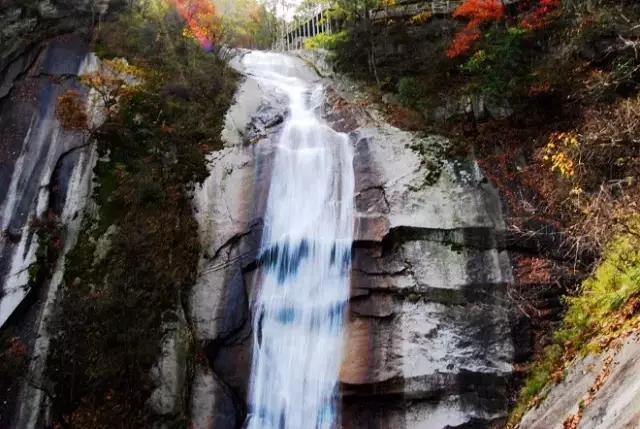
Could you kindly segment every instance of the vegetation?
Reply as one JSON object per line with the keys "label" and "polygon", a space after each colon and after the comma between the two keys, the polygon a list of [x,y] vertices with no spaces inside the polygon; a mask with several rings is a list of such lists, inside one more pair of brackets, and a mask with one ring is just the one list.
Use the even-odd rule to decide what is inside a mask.
{"label": "vegetation", "polygon": [[421,85],[421,84],[417,79],[409,77],[404,77],[398,80],[397,89],[398,95],[400,100],[403,105],[411,107],[419,107],[419,103],[420,103],[424,96],[424,90]]}
{"label": "vegetation", "polygon": [[491,23],[501,22],[504,18],[505,8],[502,2],[497,0],[467,0],[456,9],[453,14],[454,17],[463,17],[468,19],[468,22],[463,30],[457,33],[447,51],[447,57],[454,58],[460,56],[469,52],[474,42],[480,39],[482,35],[481,28]]}
{"label": "vegetation", "polygon": [[[363,70],[367,71],[369,76],[373,76],[378,82],[377,62],[375,56],[375,29],[370,18],[370,11],[378,4],[377,0],[334,0],[330,2],[331,12],[331,19],[342,22],[343,32],[339,37],[334,39],[331,48],[336,51],[335,59],[339,67],[345,71],[357,74],[362,74]],[[315,3],[328,3],[326,2],[316,1]]]}
{"label": "vegetation", "polygon": [[333,50],[337,49],[340,45],[344,43],[348,40],[348,36],[346,32],[338,32],[330,34],[321,33],[313,37],[306,39],[304,47],[306,49],[326,49]]}
{"label": "vegetation", "polygon": [[575,356],[598,350],[609,345],[612,340],[633,326],[638,326],[640,319],[640,231],[636,225],[634,230],[613,240],[608,247],[602,262],[588,279],[584,281],[581,287],[580,294],[567,298],[567,311],[560,327],[553,335],[553,342],[545,348],[543,356],[533,364],[510,419],[512,425],[518,422],[525,411],[540,402],[544,394],[544,389],[550,382],[561,380],[564,370],[572,361]]}
{"label": "vegetation", "polygon": [[[332,2],[335,9],[343,18],[342,39],[335,43],[309,43],[309,47],[322,46],[333,50],[338,68],[374,86],[370,98],[383,104],[391,121],[400,127],[411,122],[411,129],[434,129],[456,140],[460,156],[473,154],[493,184],[501,190],[507,202],[510,228],[524,240],[536,240],[542,258],[529,258],[531,278],[544,284],[559,273],[557,293],[564,293],[564,311],[557,322],[543,325],[549,332],[537,333],[537,349],[510,423],[516,423],[526,408],[540,400],[546,385],[562,376],[565,366],[573,357],[605,345],[639,318],[640,270],[639,240],[640,142],[640,4],[624,0],[529,0],[506,6],[495,0],[467,0],[448,16],[430,14],[370,21],[366,12],[374,8],[393,7],[394,2]],[[416,114],[422,117],[423,128],[413,126]],[[551,237],[553,246],[539,244]],[[393,92],[396,97],[383,97],[383,92]],[[441,44],[442,34],[451,36]],[[419,49],[428,60],[418,58]],[[398,47],[412,46],[403,53]]]}
{"label": "vegetation", "polygon": [[[112,22],[103,23],[96,36],[96,48],[104,59],[103,68],[83,79],[93,90],[107,115],[104,124],[91,132],[96,139],[101,158],[96,167],[95,199],[100,208],[95,216],[86,220],[77,245],[68,255],[59,316],[48,364],[48,375],[53,387],[50,393],[55,427],[94,428],[150,427],[157,419],[145,403],[154,387],[149,374],[159,354],[165,324],[173,320],[184,289],[193,284],[200,244],[190,201],[193,185],[206,177],[206,154],[221,147],[220,135],[237,76],[215,55],[206,52],[205,38],[215,50],[219,32],[218,19],[189,21],[181,17],[170,1],[157,1],[135,6]],[[79,106],[62,98],[59,102],[59,115],[77,119]],[[178,415],[166,423],[172,427],[186,427]],[[82,125],[74,119],[68,125]]]}
{"label": "vegetation", "polygon": [[[0,391],[4,393],[8,396],[12,395],[16,395],[19,388],[17,381],[21,379],[28,367],[28,362],[29,356],[27,347],[22,341],[19,336],[14,334],[9,328],[0,333]],[[6,403],[0,403],[0,411],[5,412]]]}
{"label": "vegetation", "polygon": [[55,265],[62,250],[64,242],[64,229],[58,218],[51,210],[40,218],[34,219],[31,226],[33,231],[38,235],[38,246],[36,254],[36,260],[29,268],[29,287],[35,288],[42,284],[46,279],[51,277]]}
{"label": "vegetation", "polygon": [[222,20],[222,40],[226,45],[238,47],[258,49],[269,49],[275,40],[279,23],[272,9],[268,6],[268,2],[260,2],[256,0],[215,0],[214,3],[217,7]]}
{"label": "vegetation", "polygon": [[[639,321],[640,307],[640,181],[640,5],[630,0],[524,0],[508,7],[498,0],[466,0],[449,16],[424,12],[414,16],[373,21],[371,10],[396,6],[396,0],[331,0],[331,18],[342,25],[340,32],[308,39],[305,47],[330,49],[339,69],[371,84],[375,98],[388,100],[387,113],[412,130],[433,128],[455,140],[460,156],[474,155],[490,180],[505,196],[511,232],[529,240],[545,239],[546,230],[561,238],[551,246],[539,245],[540,254],[530,258],[532,284],[549,283],[553,277],[550,266],[563,268],[559,291],[563,293],[564,312],[551,326],[552,335],[538,335],[538,351],[528,368],[510,422],[515,425],[526,409],[542,400],[546,386],[562,377],[568,363],[577,356],[602,348]],[[95,198],[99,211],[85,222],[78,244],[68,256],[56,336],[49,361],[50,395],[55,427],[150,427],[157,419],[145,404],[153,387],[149,371],[159,353],[164,325],[174,319],[185,288],[193,283],[200,246],[189,200],[194,184],[206,177],[206,154],[221,147],[220,132],[236,77],[217,56],[222,45],[269,48],[279,27],[271,0],[264,5],[253,0],[159,0],[139,2],[113,21],[101,23],[94,43],[104,67],[82,79],[107,118],[99,127],[91,122],[91,106],[74,90],[59,97],[56,115],[66,128],[86,131],[96,139],[101,158],[96,168]],[[51,264],[58,256],[62,232],[53,216],[36,224],[42,244],[37,264],[31,267],[33,278],[50,275]],[[25,345],[7,332],[0,340],[0,383],[26,366]],[[426,141],[413,147],[428,170],[423,187],[438,180],[439,161],[452,150]],[[165,423],[173,428],[187,425],[179,415]],[[426,46],[411,46],[411,33],[425,30],[417,39]],[[319,1],[305,0],[298,13],[311,10]],[[428,61],[419,62],[417,48],[428,48]],[[487,105],[482,111],[469,111],[469,106]]]}

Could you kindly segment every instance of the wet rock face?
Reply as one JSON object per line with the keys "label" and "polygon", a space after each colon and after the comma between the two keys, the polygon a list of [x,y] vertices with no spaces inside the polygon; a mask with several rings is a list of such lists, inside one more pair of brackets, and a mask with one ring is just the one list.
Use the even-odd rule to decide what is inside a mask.
{"label": "wet rock face", "polygon": [[[66,130],[60,124],[55,115],[57,98],[69,90],[74,90],[85,97],[88,91],[79,84],[79,75],[93,71],[97,64],[95,57],[89,54],[86,38],[78,34],[68,34],[45,40],[38,40],[43,35],[35,32],[28,36],[34,45],[23,51],[2,50],[2,62],[10,55],[14,55],[9,63],[0,73],[0,328],[10,330],[24,342],[31,356],[28,373],[24,378],[30,382],[19,386],[17,380],[11,392],[2,392],[0,411],[0,427],[39,427],[45,425],[46,409],[43,390],[35,387],[41,385],[51,332],[48,325],[55,303],[64,268],[64,255],[75,243],[91,191],[91,180],[96,159],[95,147],[83,132]],[[33,221],[46,214],[55,216],[66,231],[52,278],[35,285],[29,281],[29,268],[36,260],[39,241],[32,225]],[[0,27],[3,31],[2,45],[7,43],[7,33],[13,27]],[[5,2],[9,8],[2,13],[9,12],[15,3]],[[53,14],[52,10],[43,8],[42,13]]]}
{"label": "wet rock face", "polygon": [[27,267],[35,261],[36,239],[29,223],[50,209],[60,216],[68,199],[78,197],[67,195],[71,181],[77,168],[91,169],[87,163],[91,158],[85,137],[81,132],[64,130],[55,117],[57,97],[72,89],[86,95],[86,89],[80,85],[78,77],[90,65],[87,42],[79,35],[66,35],[47,41],[24,56],[19,63],[25,67],[18,73],[19,78],[12,83],[4,98],[0,97],[0,230],[4,231],[0,244],[0,327],[4,324],[22,302],[28,290],[22,287],[28,282]]}
{"label": "wet rock face", "polygon": [[[473,162],[444,163],[434,186],[426,184],[425,178],[432,173],[419,152],[410,148],[433,144],[447,146],[441,137],[433,136],[423,140],[372,118],[338,97],[331,97],[326,116],[335,129],[350,133],[355,150],[356,202],[355,236],[350,307],[340,383],[342,394],[342,427],[347,428],[486,428],[504,418],[507,412],[507,390],[513,370],[515,352],[512,337],[513,315],[506,288],[513,282],[509,257],[505,249],[505,236],[499,198]],[[229,146],[211,158],[211,175],[195,197],[204,249],[199,278],[189,298],[190,318],[206,359],[196,371],[191,400],[193,422],[223,422],[220,427],[240,427],[245,417],[252,336],[250,318],[254,283],[266,193],[269,187],[274,138],[278,135],[280,117],[286,115],[277,99],[264,99],[259,83],[249,77],[239,90],[235,105],[229,113],[224,134]]]}
{"label": "wet rock face", "polygon": [[284,115],[281,104],[275,99],[265,98],[260,85],[256,80],[248,77],[238,89],[234,104],[227,115],[223,137],[228,146],[211,156],[210,163],[210,175],[195,195],[195,209],[204,251],[200,263],[198,280],[192,289],[188,301],[189,315],[195,340],[202,354],[196,369],[191,392],[191,417],[195,427],[241,427],[246,411],[246,399],[251,361],[252,342],[250,312],[253,282],[262,232],[262,217],[271,175],[271,167],[274,149],[272,140]]}
{"label": "wet rock face", "polygon": [[87,34],[90,23],[108,11],[108,6],[118,4],[107,0],[47,0],[35,1],[3,0],[0,4],[0,328],[23,302],[29,290],[24,288],[29,279],[27,267],[35,261],[37,239],[28,226],[31,221],[51,208],[60,217],[68,198],[69,184],[77,169],[89,169],[90,151],[84,147],[86,138],[79,133],[62,129],[55,117],[56,98],[71,89],[86,95],[86,90],[79,83],[78,75],[89,67]]}
{"label": "wet rock face", "polygon": [[420,154],[409,148],[438,143],[439,136],[432,136],[422,142],[412,135],[380,122],[359,121],[359,126],[352,131],[355,146],[356,196],[357,211],[349,324],[341,380],[343,396],[343,428],[421,428],[488,427],[506,417],[508,384],[512,373],[515,352],[512,337],[513,314],[507,295],[507,286],[513,282],[510,259],[504,248],[504,228],[498,195],[486,182],[474,162],[444,163],[438,181],[432,186],[424,182],[430,173]]}

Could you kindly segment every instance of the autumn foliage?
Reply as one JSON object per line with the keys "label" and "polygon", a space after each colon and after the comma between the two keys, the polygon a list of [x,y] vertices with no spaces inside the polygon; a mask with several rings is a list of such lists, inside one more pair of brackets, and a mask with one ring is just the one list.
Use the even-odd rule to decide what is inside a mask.
{"label": "autumn foliage", "polygon": [[485,23],[497,22],[501,21],[504,17],[505,12],[503,4],[498,0],[467,0],[454,11],[454,17],[461,18],[459,17],[470,19],[465,28],[458,33],[449,47],[446,54],[450,58],[456,58],[469,52],[474,42],[481,38],[481,28]]}
{"label": "autumn foliage", "polygon": [[69,90],[57,98],[56,114],[57,118],[65,129],[74,129],[83,130],[87,128],[88,120],[85,101],[79,92],[75,90]]}
{"label": "autumn foliage", "polygon": [[[504,21],[506,10],[501,0],[467,0],[454,11],[454,17],[469,19],[468,23],[455,37],[447,51],[447,57],[454,58],[469,53],[474,43],[482,37],[482,27],[486,24]],[[524,2],[518,13],[519,17],[515,22],[517,27],[527,31],[538,30],[547,26],[554,13],[559,10],[561,0],[536,0]]]}
{"label": "autumn foliage", "polygon": [[187,23],[187,26],[184,31],[184,35],[197,40],[204,49],[209,50],[213,48],[214,42],[218,39],[221,28],[221,24],[218,18],[216,8],[211,0],[175,0],[175,5],[177,10]]}
{"label": "autumn foliage", "polygon": [[545,27],[549,22],[550,16],[560,8],[560,0],[539,0],[538,4],[530,11],[526,13],[520,22],[521,27],[527,30],[537,30]]}

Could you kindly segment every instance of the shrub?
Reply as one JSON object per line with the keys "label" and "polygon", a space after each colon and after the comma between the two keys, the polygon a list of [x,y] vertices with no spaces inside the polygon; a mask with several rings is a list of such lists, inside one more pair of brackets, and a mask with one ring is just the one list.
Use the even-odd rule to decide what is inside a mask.
{"label": "shrub", "polygon": [[28,350],[26,346],[18,336],[14,336],[11,331],[7,329],[0,336],[0,387],[3,393],[9,391],[20,377],[24,376],[28,363]]}
{"label": "shrub", "polygon": [[424,95],[423,89],[420,83],[416,78],[410,77],[402,77],[398,82],[397,87],[397,91],[400,102],[405,106],[414,107],[414,108],[418,106]]}
{"label": "shrub", "polygon": [[544,350],[543,357],[531,367],[529,374],[510,418],[510,424],[514,425],[529,407],[534,406],[542,399],[541,395],[548,384],[561,379],[565,366],[571,363],[574,356],[591,351],[597,351],[637,322],[637,312],[640,306],[640,220],[636,218],[628,224],[629,232],[619,236],[610,243],[600,264],[589,278],[582,283],[580,292],[577,296],[565,298],[568,309],[560,327],[554,334],[553,343]]}
{"label": "shrub", "polygon": [[519,26],[527,30],[537,30],[545,27],[548,25],[551,18],[560,8],[560,0],[539,0],[532,9],[521,18]]}
{"label": "shrub", "polygon": [[503,98],[514,95],[524,89],[528,80],[527,69],[528,71],[527,55],[524,48],[524,39],[525,31],[514,27],[507,29],[497,27],[485,34],[480,44],[480,49],[462,66],[463,70],[469,74],[470,80],[469,89],[473,92],[479,93],[490,98]]}
{"label": "shrub", "polygon": [[579,146],[578,136],[572,131],[567,133],[552,133],[547,144],[544,149],[543,156],[543,161],[550,167],[551,171],[555,171],[565,178],[572,178],[575,174],[575,163],[572,154]]}
{"label": "shrub", "polygon": [[344,31],[330,34],[323,33],[319,34],[314,37],[309,38],[305,40],[304,47],[306,49],[319,49],[317,48],[332,50],[336,49],[340,43],[347,43],[347,33]]}
{"label": "shrub", "polygon": [[505,10],[502,2],[495,0],[467,0],[454,11],[454,17],[463,17],[469,20],[464,29],[457,33],[447,51],[448,58],[455,58],[469,52],[473,43],[481,38],[481,28],[484,24],[501,21],[504,17]]}
{"label": "shrub", "polygon": [[69,90],[62,95],[58,97],[56,108],[56,116],[64,128],[79,130],[86,130],[88,127],[88,118],[86,108],[86,103],[81,94],[76,90]]}

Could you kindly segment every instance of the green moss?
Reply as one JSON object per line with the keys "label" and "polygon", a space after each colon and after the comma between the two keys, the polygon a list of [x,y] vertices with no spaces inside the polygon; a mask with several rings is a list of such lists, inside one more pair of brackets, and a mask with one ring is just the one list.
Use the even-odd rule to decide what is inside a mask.
{"label": "green moss", "polygon": [[615,239],[608,247],[603,260],[590,277],[583,282],[580,294],[566,299],[568,309],[560,327],[554,334],[553,343],[545,349],[541,359],[533,364],[528,375],[510,419],[510,423],[517,423],[533,402],[539,400],[545,389],[563,370],[564,366],[572,356],[598,351],[600,347],[596,340],[605,336],[618,334],[627,328],[626,319],[629,315],[621,316],[617,313],[632,299],[640,296],[640,245],[637,234],[626,234]]}

